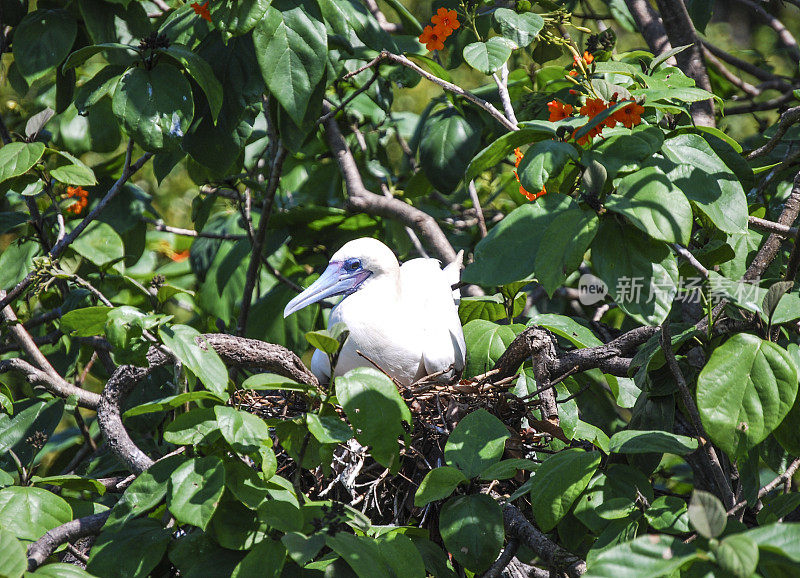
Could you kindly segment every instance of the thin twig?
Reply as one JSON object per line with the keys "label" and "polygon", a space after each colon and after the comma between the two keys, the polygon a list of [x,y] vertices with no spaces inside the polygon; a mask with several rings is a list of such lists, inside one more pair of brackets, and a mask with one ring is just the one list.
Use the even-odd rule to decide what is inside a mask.
{"label": "thin twig", "polygon": [[178,235],[199,238],[205,238],[225,240],[238,240],[246,238],[246,235],[234,234],[228,234],[205,232],[170,226],[163,223],[163,221],[146,218],[142,219],[147,223],[153,225],[156,230],[170,233]]}
{"label": "thin twig", "polygon": [[773,136],[765,144],[747,155],[747,159],[751,160],[767,154],[773,150],[779,143],[791,126],[800,121],[800,105],[789,109],[782,113],[778,122],[777,128]]}
{"label": "thin twig", "polygon": [[474,182],[471,180],[468,185],[468,189],[476,214],[478,224],[478,228],[482,238],[486,237],[488,233],[483,212]]}
{"label": "thin twig", "polygon": [[[757,495],[759,500],[766,496],[770,492],[788,480],[791,480],[800,467],[800,458],[796,458],[787,468],[786,471],[775,478],[760,489]],[[737,503],[726,512],[729,516],[734,514],[743,508],[747,505],[747,501],[742,501]]]}

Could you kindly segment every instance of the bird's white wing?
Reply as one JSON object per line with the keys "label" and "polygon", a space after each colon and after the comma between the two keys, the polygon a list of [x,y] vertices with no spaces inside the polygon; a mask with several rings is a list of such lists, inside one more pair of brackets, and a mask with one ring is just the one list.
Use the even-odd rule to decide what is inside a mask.
{"label": "bird's white wing", "polygon": [[315,350],[312,356],[310,371],[318,378],[321,385],[325,385],[330,382],[331,374],[330,361],[328,355],[319,350]]}
{"label": "bird's white wing", "polygon": [[403,301],[413,313],[422,345],[424,373],[429,374],[446,370],[453,365],[457,373],[463,369],[466,349],[457,306],[453,300],[452,283],[452,271],[443,271],[435,259],[415,259],[404,263],[400,270],[401,292]]}
{"label": "bird's white wing", "polygon": [[[463,260],[464,252],[462,249],[457,255],[455,260],[446,266],[443,270],[444,276],[451,287],[461,281],[461,272],[463,265]],[[453,300],[457,306],[460,304],[461,294],[460,289],[452,289]]]}

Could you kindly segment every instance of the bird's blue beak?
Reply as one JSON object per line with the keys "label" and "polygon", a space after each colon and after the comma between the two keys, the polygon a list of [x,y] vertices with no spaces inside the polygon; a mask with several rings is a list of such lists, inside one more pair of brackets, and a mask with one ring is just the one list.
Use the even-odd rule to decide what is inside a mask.
{"label": "bird's blue beak", "polygon": [[318,279],[304,291],[289,302],[284,309],[284,318],[305,307],[328,297],[354,292],[358,287],[372,272],[363,269],[353,272],[346,272],[342,261],[331,261],[326,269]]}

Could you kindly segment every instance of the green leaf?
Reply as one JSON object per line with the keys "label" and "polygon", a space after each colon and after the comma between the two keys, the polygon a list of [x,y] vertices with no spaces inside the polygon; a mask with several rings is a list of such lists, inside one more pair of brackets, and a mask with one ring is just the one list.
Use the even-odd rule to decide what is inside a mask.
{"label": "green leaf", "polygon": [[421,139],[419,144],[420,162],[425,175],[434,187],[444,193],[448,194],[454,191],[462,180],[470,160],[478,149],[480,142],[480,132],[476,124],[464,117],[454,108],[447,108],[438,111],[428,117],[425,121]]}
{"label": "green leaf", "polygon": [[178,445],[184,444],[191,445],[211,444],[221,435],[216,420],[216,416],[213,408],[196,408],[180,415],[166,427],[164,434],[164,441]]}
{"label": "green leaf", "polygon": [[28,564],[27,559],[26,550],[22,543],[10,532],[0,528],[0,551],[3,555],[0,558],[0,576],[7,578],[20,578],[25,573]]}
{"label": "green leaf", "polygon": [[589,566],[588,572],[584,574],[584,578],[657,578],[670,575],[688,562],[697,557],[696,549],[693,544],[685,544],[678,538],[666,536],[647,535],[639,537],[632,541],[623,543],[602,553],[593,560]]}
{"label": "green leaf", "polygon": [[498,480],[509,479],[515,476],[519,470],[527,470],[532,471],[539,467],[537,463],[530,460],[518,458],[502,460],[489,466],[480,473],[480,480]]}
{"label": "green leaf", "polygon": [[716,348],[698,377],[696,396],[702,422],[710,438],[731,457],[741,456],[764,440],[784,419],[794,403],[798,388],[797,370],[788,352],[778,345],[749,334],[740,333],[735,335],[722,345]]}
{"label": "green leaf", "polygon": [[211,392],[204,390],[196,390],[162,398],[143,404],[133,407],[123,414],[124,419],[134,416],[167,411],[184,406],[186,404],[200,400],[210,400],[219,403],[225,402],[222,398]]}
{"label": "green leaf", "polygon": [[65,72],[82,64],[91,57],[99,53],[109,51],[123,51],[132,59],[139,53],[133,47],[126,44],[111,42],[109,43],[102,43],[85,46],[71,53],[63,64],[62,69]]}
{"label": "green leaf", "polygon": [[36,242],[28,241],[22,243],[12,242],[0,255],[0,289],[9,289],[18,283],[27,275],[28,271],[32,266],[32,260],[39,253],[40,245]]}
{"label": "green leaf", "polygon": [[252,547],[248,553],[236,567],[230,578],[248,578],[254,576],[258,576],[261,578],[276,578],[280,576],[285,562],[287,551],[284,545],[274,540],[268,538],[259,542]]}
{"label": "green leaf", "polygon": [[568,449],[553,455],[543,462],[533,475],[530,492],[532,507],[537,524],[543,531],[548,532],[566,515],[573,503],[584,490],[599,466],[601,459],[599,452],[588,452],[578,449]]}
{"label": "green leaf", "polygon": [[670,453],[678,455],[686,455],[698,449],[698,441],[692,438],[664,431],[646,431],[624,430],[613,435],[610,440],[610,452],[615,453],[637,454],[642,453]]}
{"label": "green leaf", "polygon": [[298,383],[288,378],[276,374],[268,373],[263,373],[250,376],[241,384],[243,388],[258,390],[278,390],[303,391],[314,390],[312,386]]}
{"label": "green leaf", "polygon": [[33,463],[42,446],[35,446],[26,440],[38,434],[46,439],[52,436],[63,416],[65,404],[62,399],[52,399],[48,401],[41,401],[33,403],[16,413],[12,419],[0,420],[0,468],[10,471],[15,470],[15,463],[9,453],[13,452],[24,466]]}
{"label": "green leaf", "polygon": [[163,325],[158,332],[164,343],[192,373],[200,379],[207,388],[222,398],[227,399],[228,374],[225,365],[210,345],[206,341],[204,349],[198,343],[196,339],[202,335],[195,329],[185,325],[176,324],[169,327]]}
{"label": "green leaf", "polygon": [[[503,296],[499,294],[488,296],[462,297],[459,304],[459,316],[463,325],[475,319],[481,319],[489,321],[498,321],[507,317],[507,312],[505,306],[505,300]],[[511,317],[513,318],[521,315],[526,304],[527,295],[523,293],[515,295]]]}
{"label": "green leaf", "polygon": [[225,486],[225,470],[222,460],[215,456],[208,456],[203,458],[193,458],[180,465],[170,476],[167,498],[167,505],[170,511],[180,523],[192,524],[205,530],[217,508]]}
{"label": "green leaf", "polygon": [[72,516],[72,509],[64,499],[42,488],[30,487],[10,486],[0,490],[0,528],[18,538],[25,541],[36,541],[48,531],[71,520]]}
{"label": "green leaf", "polygon": [[359,577],[391,578],[393,575],[386,566],[376,541],[366,536],[359,536],[341,532],[327,538],[326,542],[329,547],[346,561]]}
{"label": "green leaf", "polygon": [[479,41],[466,45],[463,50],[463,56],[465,61],[473,68],[487,75],[490,75],[498,71],[511,55],[512,51],[517,48],[516,44],[512,41],[502,37],[492,37],[488,41],[484,42]]}
{"label": "green leaf", "polygon": [[738,578],[748,578],[753,575],[758,564],[759,556],[759,550],[758,545],[749,538],[746,533],[741,533],[729,536],[722,540],[714,553],[717,564],[725,570]]}
{"label": "green leaf", "polygon": [[106,491],[106,487],[98,480],[77,475],[72,474],[58,475],[42,477],[34,475],[30,480],[32,484],[37,484],[58,486],[65,489],[78,492],[85,491],[92,492],[102,496]]}
{"label": "green leaf", "polygon": [[321,444],[346,442],[353,437],[353,432],[346,422],[342,421],[339,417],[335,415],[321,416],[309,413],[305,416],[309,431]]}
{"label": "green leaf", "polygon": [[125,255],[125,247],[121,238],[111,226],[103,222],[93,220],[70,246],[74,251],[99,267],[105,266],[123,259]]}
{"label": "green leaf", "polygon": [[214,409],[218,425],[223,437],[237,453],[252,454],[256,452],[264,445],[271,446],[268,426],[262,419],[255,415],[229,406],[217,405]]}
{"label": "green leaf", "polygon": [[395,471],[399,466],[399,451],[398,436],[407,436],[402,422],[411,423],[410,411],[391,380],[382,373],[373,368],[355,368],[335,380],[336,395],[355,431],[355,438],[363,445],[369,445],[374,459],[383,466]]}
{"label": "green leaf", "polygon": [[115,578],[133,577],[146,578],[161,560],[169,544],[171,531],[162,527],[159,521],[149,518],[131,520],[114,531],[102,531],[92,547],[87,568],[93,575]]}
{"label": "green leaf", "polygon": [[213,121],[216,122],[223,103],[223,90],[210,65],[201,57],[193,52],[187,47],[180,44],[172,44],[162,51],[180,63],[191,77],[196,81],[205,94],[211,113]]}
{"label": "green leaf", "polygon": [[289,557],[299,566],[303,566],[310,560],[314,558],[317,554],[325,545],[325,534],[317,533],[310,536],[306,536],[297,532],[287,532],[282,536],[281,541],[287,549]]}
{"label": "green leaf", "polygon": [[631,129],[621,128],[607,129],[603,131],[603,139],[596,141],[590,150],[584,152],[582,163],[590,167],[589,159],[594,159],[606,169],[608,178],[613,178],[621,171],[632,171],[640,169],[640,162],[650,158],[660,149],[664,141],[663,131],[659,127],[646,125],[640,125]]}
{"label": "green leaf", "polygon": [[464,335],[467,348],[467,363],[464,374],[466,378],[484,373],[490,369],[503,353],[516,336],[515,326],[500,325],[481,319],[468,322],[464,327]]}
{"label": "green leaf", "polygon": [[60,152],[61,155],[71,160],[72,164],[64,165],[54,168],[50,171],[50,175],[56,180],[62,183],[78,186],[90,186],[98,184],[93,170],[80,161],[80,160],[65,152]]}
{"label": "green leaf", "polygon": [[39,142],[29,143],[14,142],[4,145],[0,150],[0,183],[25,173],[33,167],[39,160],[42,156],[45,150],[45,145]]}
{"label": "green leaf", "polygon": [[433,469],[426,474],[415,494],[414,505],[418,507],[423,507],[429,503],[449,497],[456,488],[460,484],[468,481],[466,476],[457,468],[448,466],[441,466]]}
{"label": "green leaf", "polygon": [[727,516],[726,511],[720,500],[712,494],[701,490],[695,490],[692,495],[691,501],[688,508],[689,521],[699,534],[706,538],[714,538],[722,534],[727,524]]}
{"label": "green leaf", "polygon": [[28,14],[14,30],[14,39],[12,45],[15,65],[21,74],[29,84],[45,75],[61,63],[69,53],[77,34],[77,23],[71,14],[65,10],[37,10]]}
{"label": "green leaf", "polygon": [[609,210],[625,216],[631,223],[654,239],[675,243],[688,244],[691,234],[693,220],[690,203],[679,189],[675,187],[665,174],[655,167],[648,167],[628,175],[619,181],[617,194],[609,195],[604,202],[604,206]]}
{"label": "green leaf", "polygon": [[501,508],[495,500],[485,494],[475,494],[452,498],[443,505],[439,518],[439,530],[445,546],[456,561],[472,572],[480,572],[488,568],[496,558],[503,544],[504,536],[503,516]]}
{"label": "green leaf", "polygon": [[592,347],[596,347],[604,344],[591,330],[574,319],[563,315],[537,313],[531,316],[528,326],[537,326],[545,328],[566,339],[578,348]]}
{"label": "green leaf", "polygon": [[673,534],[682,534],[690,531],[687,504],[680,498],[673,496],[661,496],[651,503],[649,508],[643,513],[651,527],[658,531]]}
{"label": "green leaf", "polygon": [[256,471],[237,458],[236,460],[225,460],[225,483],[226,487],[233,495],[238,500],[246,507],[253,510],[257,510],[262,504],[267,496],[267,486]]}
{"label": "green leaf", "polygon": [[775,553],[784,556],[796,563],[800,563],[800,523],[787,523],[776,523],[761,527],[751,529],[746,532],[746,536],[756,543],[761,551]]}
{"label": "green leaf", "polygon": [[597,275],[607,284],[609,292],[622,310],[641,323],[653,326],[662,323],[669,313],[678,285],[678,271],[675,257],[664,243],[647,238],[635,228],[611,219],[603,219],[592,245],[592,262]]}
{"label": "green leaf", "polygon": [[307,0],[273,0],[264,18],[258,22],[252,34],[260,69],[271,95],[275,97],[296,124],[302,125],[312,93],[324,76],[327,56],[327,35],[318,4]]}
{"label": "green leaf", "polygon": [[112,307],[104,306],[92,306],[73,310],[68,312],[61,317],[61,331],[68,335],[80,337],[86,337],[99,335],[103,334],[109,311],[111,311]]}
{"label": "green leaf", "polygon": [[311,346],[327,354],[334,354],[339,350],[340,342],[335,338],[323,331],[312,331],[306,333],[305,336]]}
{"label": "green leaf", "polygon": [[94,577],[79,566],[67,563],[51,563],[39,567],[35,572],[26,574],[26,577],[39,578],[92,578]]}
{"label": "green leaf", "polygon": [[518,48],[523,48],[531,44],[536,38],[544,26],[544,19],[539,15],[532,12],[524,12],[519,14],[513,10],[505,8],[497,8],[494,13],[494,19],[501,35],[505,38],[513,42]]}
{"label": "green leaf", "polygon": [[255,27],[262,20],[272,0],[238,0],[238,1],[211,2],[211,14],[214,25],[220,30],[224,32],[227,37],[244,35]]}
{"label": "green leaf", "polygon": [[490,143],[487,147],[481,150],[469,163],[464,180],[468,182],[487,170],[495,166],[506,158],[518,147],[543,140],[556,137],[555,124],[544,121],[530,121],[520,124],[519,130],[506,133]]}
{"label": "green leaf", "polygon": [[483,409],[479,409],[462,418],[447,440],[444,451],[445,460],[448,465],[460,469],[467,478],[473,478],[477,476],[488,467],[500,461],[504,451],[506,439],[510,437],[509,431],[499,419]]}
{"label": "green leaf", "polygon": [[122,76],[115,89],[112,104],[113,111],[126,131],[143,149],[153,152],[159,152],[177,148],[193,119],[194,109],[191,86],[179,69],[168,64],[158,64],[150,70],[143,68],[131,68]]}
{"label": "green leaf", "polygon": [[176,455],[159,460],[138,476],[124,492],[120,500],[116,503],[110,516],[104,527],[105,531],[122,527],[133,519],[140,516],[163,502],[168,490],[169,479],[173,471],[186,460],[183,456]]}
{"label": "green leaf", "polygon": [[579,153],[572,144],[554,140],[545,140],[533,144],[526,152],[518,168],[519,179],[523,187],[530,192],[537,192],[543,189],[548,179],[558,177],[569,160],[578,161]]}

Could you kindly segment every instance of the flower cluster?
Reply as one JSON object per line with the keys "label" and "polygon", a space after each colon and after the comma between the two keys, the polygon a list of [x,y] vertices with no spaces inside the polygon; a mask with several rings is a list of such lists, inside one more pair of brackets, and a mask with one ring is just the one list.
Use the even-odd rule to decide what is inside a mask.
{"label": "flower cluster", "polygon": [[[526,190],[521,184],[519,190],[521,194],[525,196],[528,200],[533,201],[547,193],[544,186],[538,193],[531,193]],[[514,150],[515,158],[515,168],[518,168],[524,156],[519,147]],[[515,169],[514,174],[518,182],[520,181],[517,171]]]}
{"label": "flower cluster", "polygon": [[[600,135],[604,127],[613,128],[619,123],[629,129],[641,123],[641,114],[645,111],[642,106],[631,99],[631,104],[617,110],[595,126],[585,135],[576,140],[579,145],[587,144],[596,136]],[[584,104],[579,110],[580,115],[589,117],[590,121],[610,107],[618,104],[615,93],[610,102],[606,102],[599,98],[587,98]],[[549,117],[549,122],[556,122],[571,117],[574,110],[574,106],[554,100],[548,103]],[[573,139],[579,129],[572,133]]]}
{"label": "flower cluster", "polygon": [[425,44],[428,50],[442,50],[444,47],[444,40],[453,33],[452,32],[460,27],[456,11],[441,7],[431,19],[432,25],[426,25],[419,37],[420,43]]}
{"label": "flower cluster", "polygon": [[209,1],[207,1],[201,5],[197,1],[190,4],[195,13],[208,22],[212,22],[212,21],[209,9]]}
{"label": "flower cluster", "polygon": [[66,197],[68,198],[77,197],[77,201],[73,203],[66,209],[76,215],[80,214],[84,208],[88,205],[88,192],[79,186],[77,187],[68,186]]}

